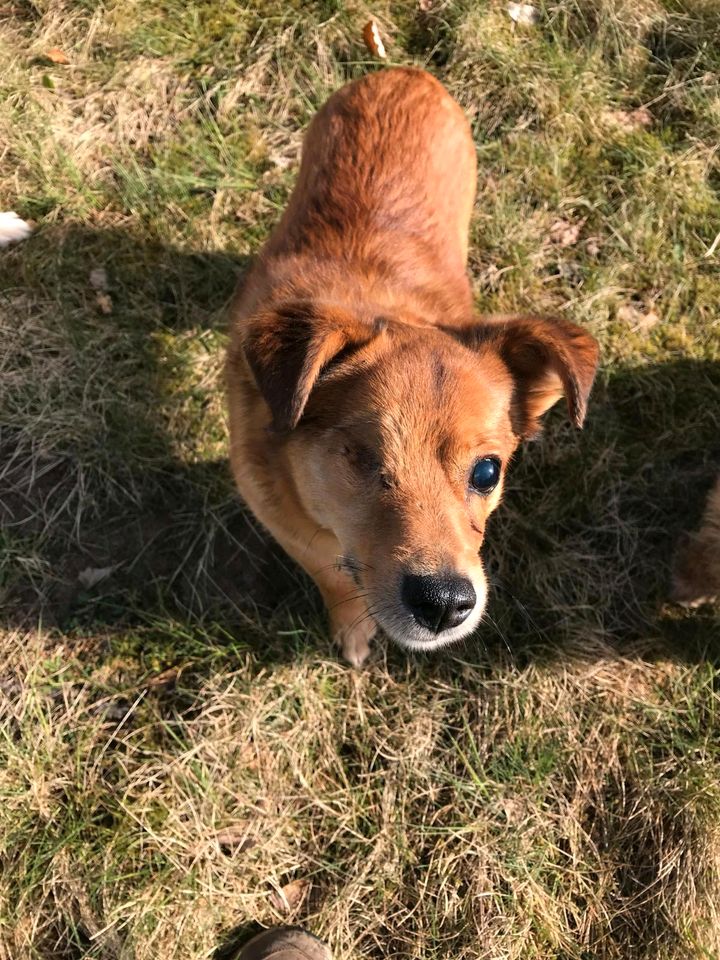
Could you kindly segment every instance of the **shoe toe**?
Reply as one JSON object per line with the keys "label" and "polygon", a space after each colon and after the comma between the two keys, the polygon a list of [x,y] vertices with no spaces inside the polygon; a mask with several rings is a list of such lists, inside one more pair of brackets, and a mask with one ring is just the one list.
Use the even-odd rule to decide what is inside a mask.
{"label": "shoe toe", "polygon": [[232,960],[332,960],[330,949],[325,943],[313,935],[299,928],[271,928],[260,933],[245,944]]}

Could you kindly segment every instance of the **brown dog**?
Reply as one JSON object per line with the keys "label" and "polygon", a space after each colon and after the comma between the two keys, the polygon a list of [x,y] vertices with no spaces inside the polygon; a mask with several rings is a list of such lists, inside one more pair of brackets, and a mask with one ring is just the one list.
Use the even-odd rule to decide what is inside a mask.
{"label": "brown dog", "polygon": [[708,497],[700,529],[686,537],[676,555],[673,576],[672,598],[678,602],[691,607],[715,601],[720,597],[720,475]]}
{"label": "brown dog", "polygon": [[479,555],[487,517],[500,501],[505,470],[520,439],[538,432],[540,416],[564,393],[574,423],[581,426],[597,363],[597,345],[591,336],[570,322],[525,316],[475,318],[466,267],[468,229],[475,193],[475,152],[469,126],[460,108],[432,76],[417,69],[392,69],[372,74],[341,89],[321,108],[307,132],[298,180],[286,210],[235,299],[227,372],[229,392],[232,467],[242,496],[267,529],[318,584],[329,612],[333,633],[351,663],[364,661],[377,624],[406,648],[430,649],[466,636],[478,626],[486,604],[486,580]]}

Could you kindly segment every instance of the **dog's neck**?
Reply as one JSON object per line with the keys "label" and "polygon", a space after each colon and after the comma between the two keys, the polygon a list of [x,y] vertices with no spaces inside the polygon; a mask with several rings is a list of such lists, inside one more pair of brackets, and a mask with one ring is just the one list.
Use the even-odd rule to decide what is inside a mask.
{"label": "dog's neck", "polygon": [[441,279],[434,269],[428,270],[426,264],[376,258],[362,260],[322,258],[303,253],[269,257],[263,252],[238,295],[237,306],[241,315],[250,317],[261,303],[266,310],[268,306],[300,301],[328,304],[348,310],[363,318],[385,316],[416,326],[437,325],[452,326],[466,323],[472,312],[472,300],[470,284],[465,273],[449,282],[447,277]]}

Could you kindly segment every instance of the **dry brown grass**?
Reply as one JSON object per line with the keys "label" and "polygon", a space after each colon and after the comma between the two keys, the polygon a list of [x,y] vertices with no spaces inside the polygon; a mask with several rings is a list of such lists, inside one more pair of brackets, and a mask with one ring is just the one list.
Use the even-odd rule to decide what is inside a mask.
{"label": "dry brown grass", "polygon": [[[297,921],[330,940],[339,960],[352,956],[545,960],[705,960],[720,957],[718,609],[684,612],[667,603],[671,555],[681,530],[694,528],[718,466],[720,354],[718,246],[720,16],[713,1],[560,0],[544,5],[541,27],[513,30],[501,2],[409,4],[263,3],[21,3],[0,14],[0,206],[38,221],[34,237],[0,258],[0,958],[201,960],[265,924]],[[239,511],[227,472],[220,375],[225,304],[238,274],[279,213],[292,182],[304,124],[332,88],[369,68],[359,32],[370,13],[379,19],[393,60],[425,62],[447,83],[472,117],[481,166],[470,270],[482,308],[562,310],[588,324],[602,341],[605,361],[585,432],[578,437],[555,415],[542,442],[523,451],[488,540],[488,562],[496,585],[488,622],[476,641],[443,660],[413,661],[381,647],[363,674],[339,664],[309,586]],[[104,266],[113,311],[104,314],[88,277]],[[69,66],[52,65],[42,57],[53,46],[67,51]],[[105,575],[84,587],[86,569]]]}
{"label": "dry brown grass", "polygon": [[[128,678],[125,662],[74,652],[72,647],[16,637],[14,659],[2,682],[12,693],[8,729],[16,735],[3,776],[4,893],[14,908],[5,940],[10,956],[43,955],[74,926],[78,944],[98,956],[208,956],[233,924],[304,922],[331,941],[339,957],[370,951],[380,956],[475,956],[483,939],[497,956],[582,956],[632,957],[688,955],[688,943],[717,950],[717,917],[712,893],[718,880],[716,743],[696,744],[717,700],[709,669],[604,657],[591,664],[481,668],[467,664],[433,671],[382,663],[359,675],[324,657],[259,669],[249,655],[206,674],[191,669],[168,686]],[[306,882],[300,902],[285,907],[275,894],[297,880]],[[28,886],[20,899],[16,883],[21,875]]]}

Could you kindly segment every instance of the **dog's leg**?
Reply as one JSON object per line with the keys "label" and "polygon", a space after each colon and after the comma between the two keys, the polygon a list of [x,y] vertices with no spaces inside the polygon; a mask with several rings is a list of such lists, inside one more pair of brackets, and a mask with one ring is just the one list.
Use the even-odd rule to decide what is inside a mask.
{"label": "dog's leg", "polygon": [[370,643],[377,630],[377,626],[369,611],[364,591],[357,587],[345,573],[339,573],[332,577],[315,577],[328,611],[333,638],[340,648],[345,659],[356,667],[361,666],[370,654]]}
{"label": "dog's leg", "polygon": [[356,667],[362,665],[369,654],[369,643],[378,628],[369,611],[366,590],[355,582],[349,572],[342,567],[341,545],[330,531],[320,527],[301,510],[296,498],[279,479],[270,494],[263,481],[264,470],[258,483],[247,464],[265,461],[261,453],[242,440],[243,420],[237,419],[234,428],[239,437],[231,446],[231,464],[241,493],[253,513],[284,550],[315,582],[323,597],[328,613],[332,635],[347,660]]}
{"label": "dog's leg", "polygon": [[332,637],[340,648],[344,657],[355,667],[361,666],[370,653],[370,642],[378,629],[368,607],[367,593],[361,585],[356,584],[350,575],[341,565],[341,548],[336,538],[327,530],[319,530],[310,524],[297,525],[291,537],[279,523],[265,522],[270,531],[284,549],[308,574],[315,582],[321,593],[328,612]]}
{"label": "dog's leg", "polygon": [[677,602],[690,607],[713,601],[720,596],[720,475],[708,498],[700,530],[694,534],[686,535],[682,544],[676,555],[673,576],[673,587],[671,597]]}
{"label": "dog's leg", "polygon": [[323,597],[328,613],[333,638],[340,648],[344,657],[355,667],[361,666],[370,653],[370,642],[377,630],[377,626],[369,610],[366,591],[342,568],[339,556],[340,547],[332,535],[323,538],[324,542],[312,549],[312,560],[307,555],[297,558],[316,583]]}
{"label": "dog's leg", "polygon": [[282,543],[286,550],[310,575],[317,585],[327,608],[332,638],[340,648],[346,660],[355,667],[361,667],[370,653],[370,642],[377,631],[377,626],[368,608],[366,591],[355,583],[340,565],[340,545],[330,531],[325,531],[319,536],[315,537],[311,547],[304,550],[289,548],[287,543]]}

